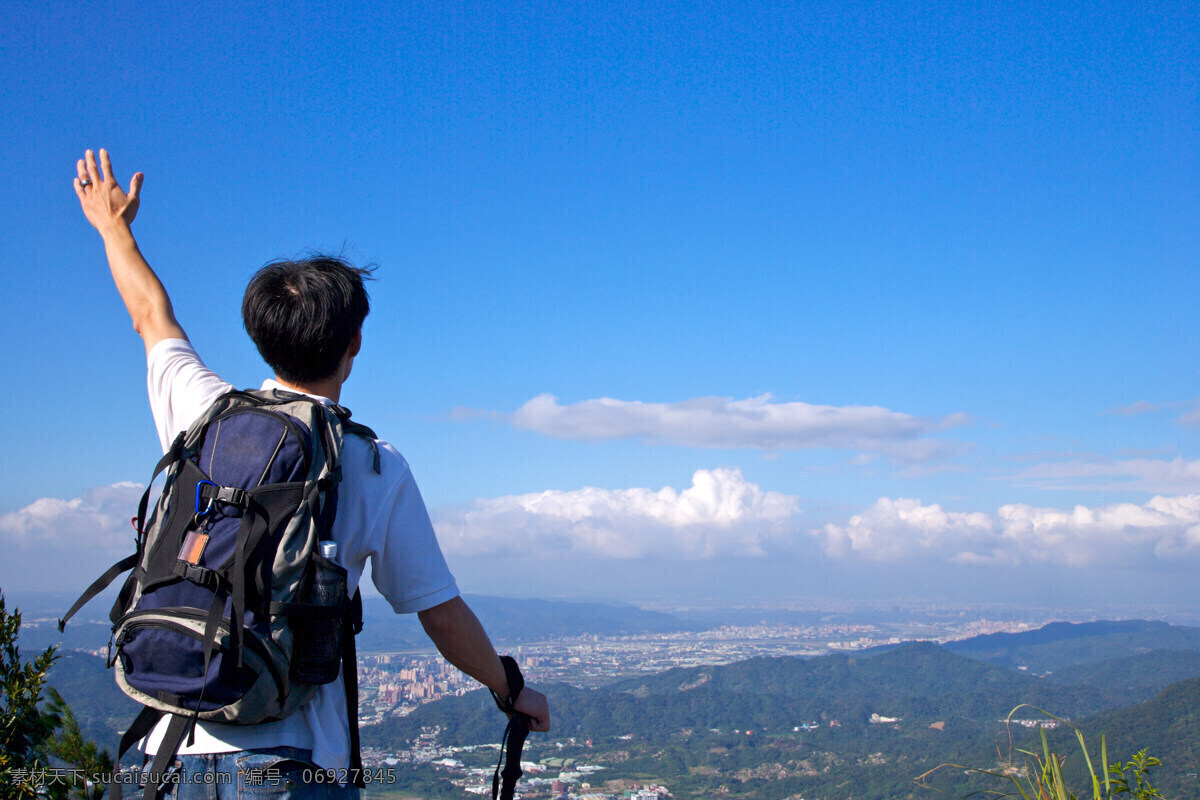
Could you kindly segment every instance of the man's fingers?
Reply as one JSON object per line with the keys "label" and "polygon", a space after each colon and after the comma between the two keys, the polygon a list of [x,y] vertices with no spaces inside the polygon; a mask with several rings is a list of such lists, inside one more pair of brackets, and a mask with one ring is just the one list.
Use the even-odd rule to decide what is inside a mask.
{"label": "man's fingers", "polygon": [[87,175],[93,183],[101,181],[100,174],[93,151],[89,149],[85,153]]}
{"label": "man's fingers", "polygon": [[101,148],[99,153],[103,179],[106,181],[112,180],[113,176],[110,157],[106,149]]}
{"label": "man's fingers", "polygon": [[542,732],[550,731],[550,712],[548,700],[543,694],[528,686],[519,694],[515,705],[517,710],[529,719],[531,730]]}
{"label": "man's fingers", "polygon": [[130,185],[127,197],[131,201],[137,200],[139,196],[140,191],[144,178],[143,173],[139,172],[134,174],[130,181]]}
{"label": "man's fingers", "polygon": [[77,159],[77,176],[73,180],[73,186],[76,193],[82,202],[84,198],[84,186],[83,182],[87,179],[87,175],[85,163],[83,159]]}

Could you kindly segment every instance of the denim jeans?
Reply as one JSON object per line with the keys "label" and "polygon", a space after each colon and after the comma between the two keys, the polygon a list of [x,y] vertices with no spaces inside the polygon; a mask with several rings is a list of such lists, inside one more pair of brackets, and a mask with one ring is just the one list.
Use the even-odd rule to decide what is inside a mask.
{"label": "denim jeans", "polygon": [[[311,762],[311,751],[286,746],[267,749],[203,755],[179,755],[170,771],[163,797],[173,800],[359,800],[359,790],[354,786],[336,784]],[[140,799],[140,793],[126,792],[130,796]]]}

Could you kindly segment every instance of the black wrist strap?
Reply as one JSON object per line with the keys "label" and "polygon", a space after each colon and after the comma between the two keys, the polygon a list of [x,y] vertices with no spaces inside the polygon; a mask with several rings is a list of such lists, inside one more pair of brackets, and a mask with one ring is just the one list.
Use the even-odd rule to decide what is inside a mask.
{"label": "black wrist strap", "polygon": [[507,714],[515,713],[514,705],[524,687],[524,678],[516,661],[509,655],[500,656],[500,660],[504,669],[509,690],[508,698],[503,698],[494,690],[489,690],[499,709]]}
{"label": "black wrist strap", "polygon": [[499,656],[505,672],[510,695],[503,699],[495,690],[490,691],[499,709],[510,717],[502,739],[500,757],[493,775],[492,800],[513,800],[516,785],[522,774],[520,763],[523,747],[530,728],[530,719],[515,710],[515,703],[524,688],[524,679],[517,663],[511,656]]}

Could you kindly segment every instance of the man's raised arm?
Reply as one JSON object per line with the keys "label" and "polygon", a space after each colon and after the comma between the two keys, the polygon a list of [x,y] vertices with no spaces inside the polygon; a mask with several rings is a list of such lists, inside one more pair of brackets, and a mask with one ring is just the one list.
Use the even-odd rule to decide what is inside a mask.
{"label": "man's raised arm", "polygon": [[166,290],[141,253],[130,228],[138,209],[143,176],[140,172],[132,177],[127,194],[113,177],[111,162],[106,150],[100,149],[98,165],[94,152],[87,149],[84,159],[78,161],[74,187],[85,216],[102,236],[113,279],[131,317],[134,328],[144,340],[147,353],[160,341],[169,338],[187,339],[186,335],[176,319]]}

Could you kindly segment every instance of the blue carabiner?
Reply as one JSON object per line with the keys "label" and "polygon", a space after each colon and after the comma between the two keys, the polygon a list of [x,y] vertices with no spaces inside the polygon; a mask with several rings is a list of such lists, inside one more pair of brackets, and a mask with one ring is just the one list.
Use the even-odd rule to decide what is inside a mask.
{"label": "blue carabiner", "polygon": [[207,505],[202,511],[200,506],[201,502],[201,498],[202,488],[205,484],[217,487],[218,485],[211,481],[207,480],[201,480],[196,484],[195,509],[195,513],[197,518],[203,517],[212,511],[214,503],[214,499],[210,498]]}

